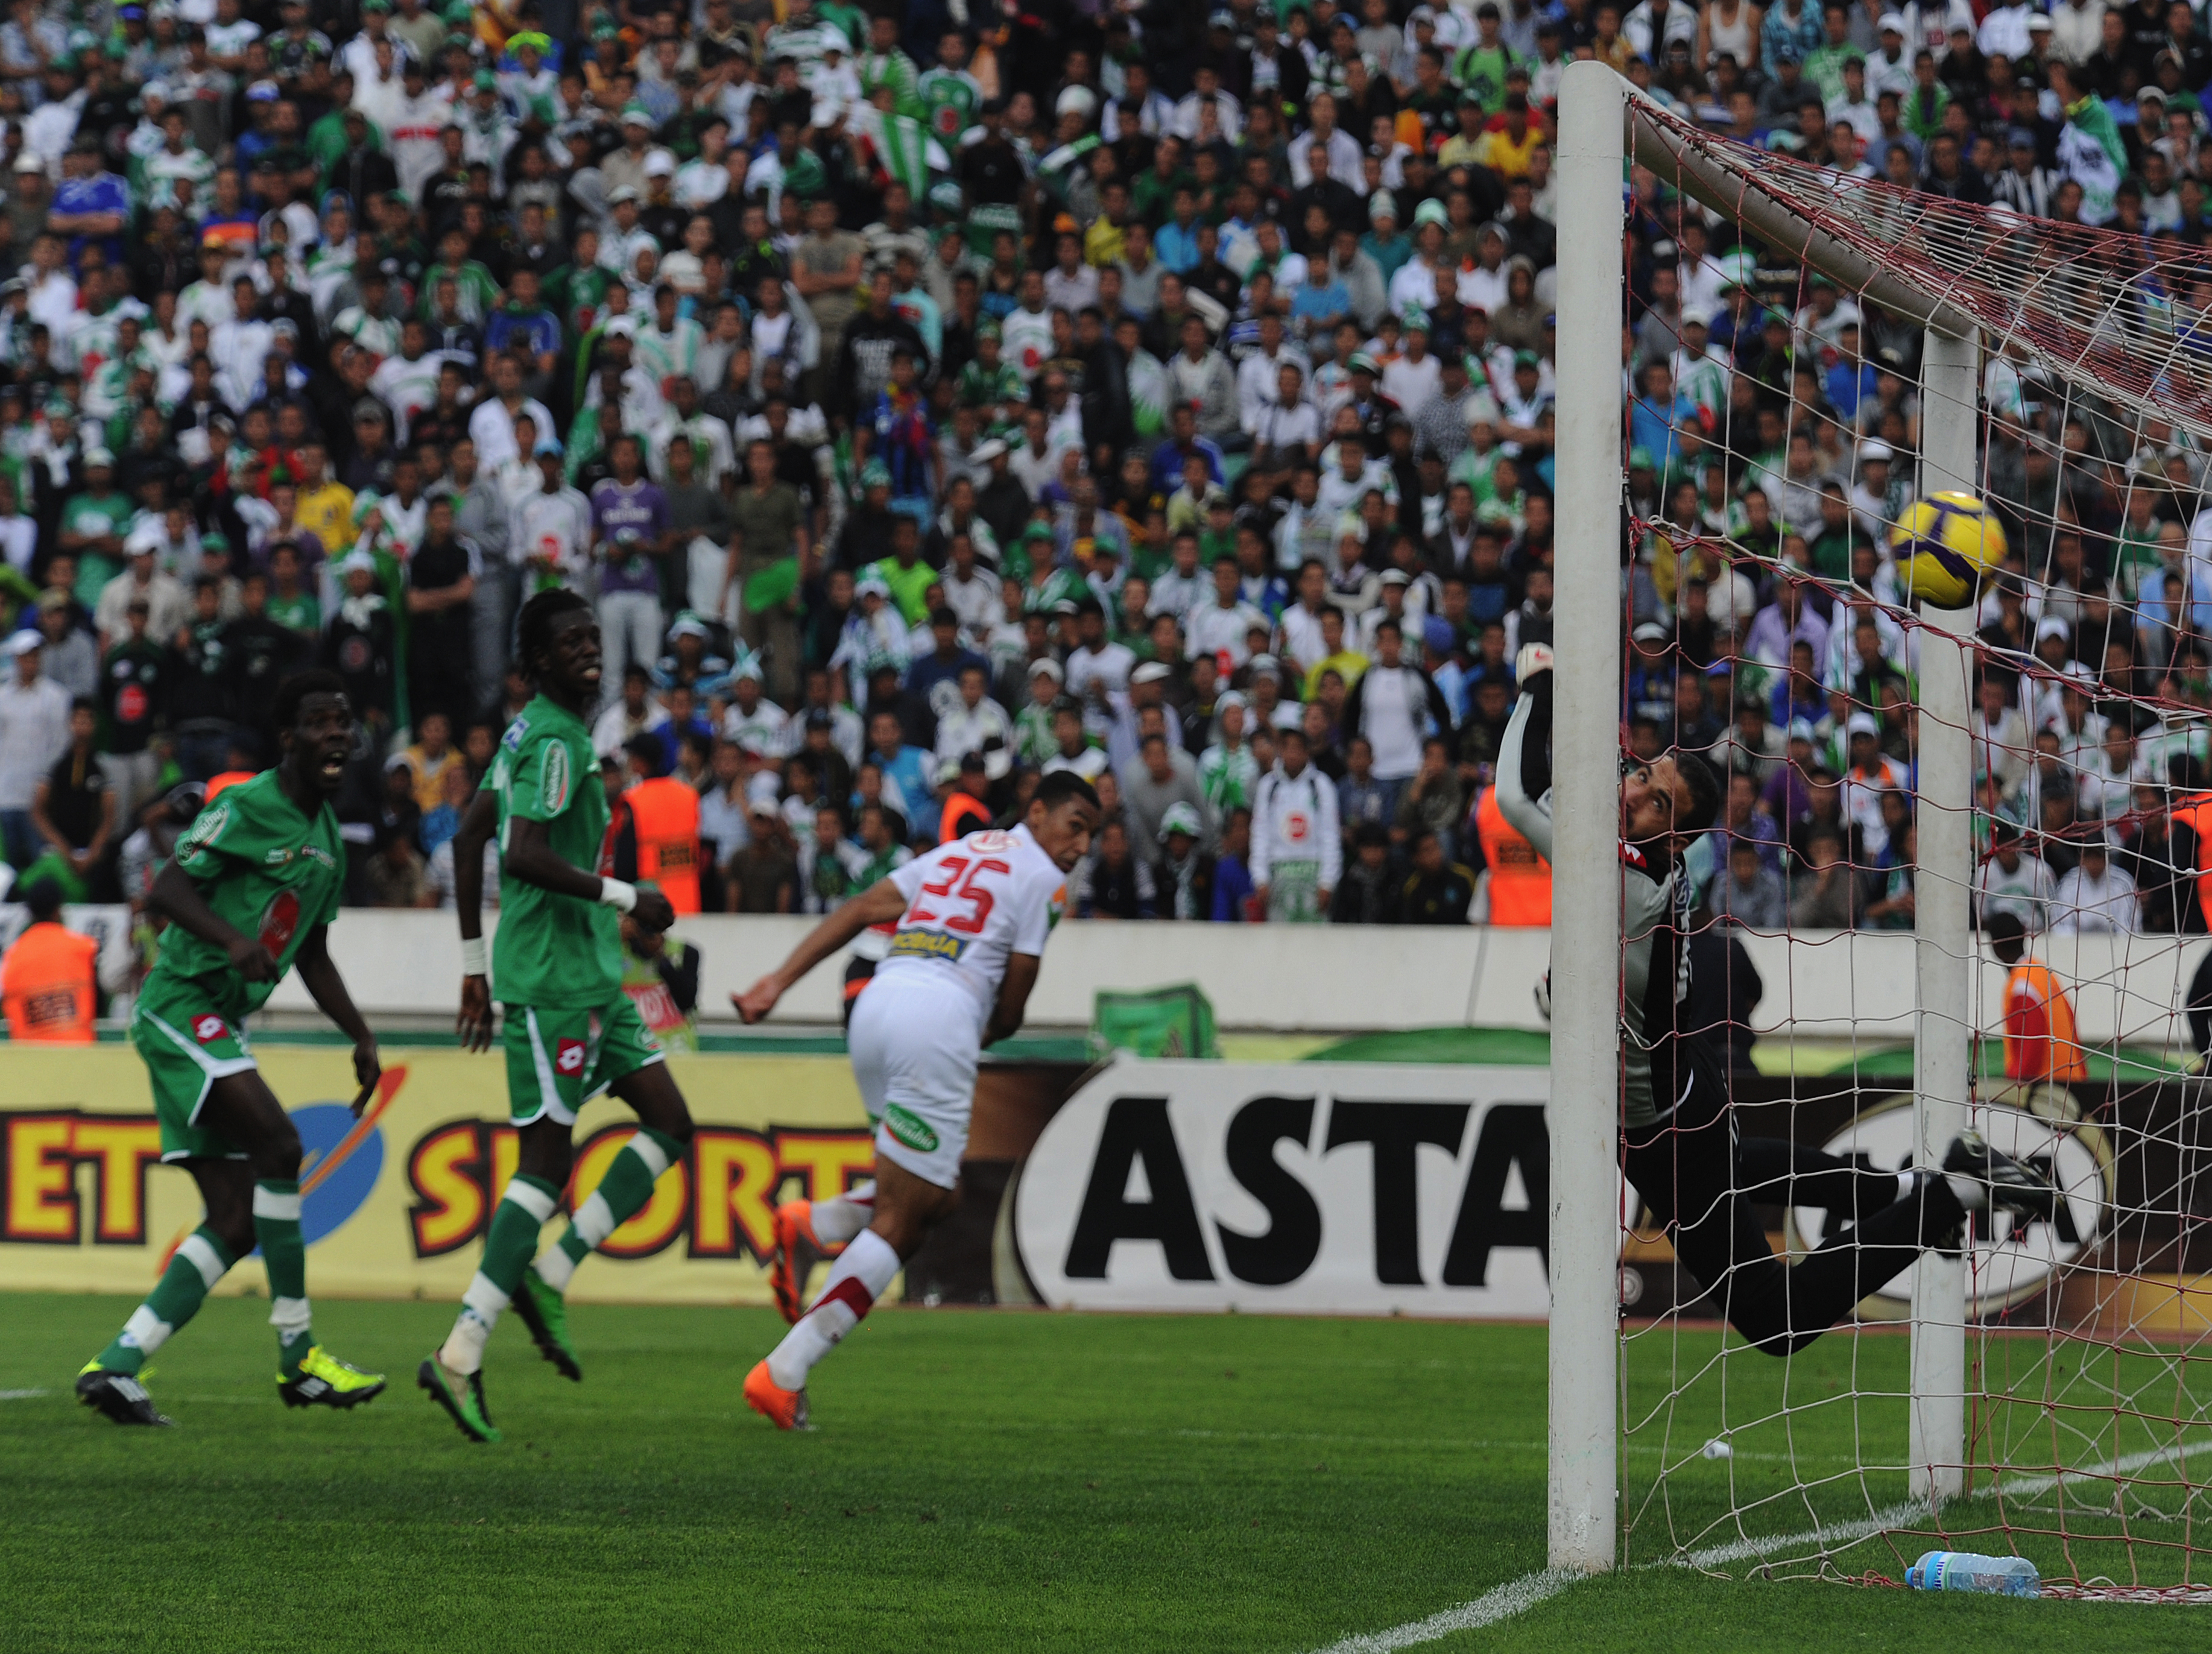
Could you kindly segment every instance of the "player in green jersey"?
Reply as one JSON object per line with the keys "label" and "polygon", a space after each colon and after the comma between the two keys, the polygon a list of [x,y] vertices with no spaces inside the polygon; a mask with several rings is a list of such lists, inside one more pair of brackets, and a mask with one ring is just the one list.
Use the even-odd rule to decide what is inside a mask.
{"label": "player in green jersey", "polygon": [[354,715],[337,676],[319,670],[289,678],[277,689],[272,715],[283,756],[276,768],[225,791],[198,814],[155,882],[148,905],[171,923],[134,1012],[130,1035],[149,1070],[165,1162],[185,1167],[204,1200],[205,1220],[181,1243],[152,1293],[76,1380],[78,1399],[120,1424],[167,1426],[138,1378],[146,1359],[195,1313],[209,1292],[234,1263],[260,1247],[279,1341],[278,1394],[288,1406],[355,1407],[383,1391],[385,1380],[333,1359],[314,1342],[306,1290],[298,1133],[257,1069],[243,1026],[294,965],[317,1005],[353,1040],[358,1112],[381,1071],[376,1045],[326,950],[326,926],[339,908],[346,854],[331,801],[339,791],[354,738]]}
{"label": "player in green jersey", "polygon": [[[587,602],[568,590],[538,593],[522,608],[518,650],[538,690],[502,735],[489,773],[455,840],[456,892],[465,962],[458,1033],[471,1051],[490,1047],[494,984],[501,1000],[511,1116],[520,1132],[518,1169],[493,1216],[482,1261],[448,1340],[420,1365],[417,1380],[471,1440],[499,1441],[484,1407],[481,1368],[486,1341],[501,1310],[513,1303],[544,1356],[572,1380],[582,1375],[567,1328],[563,1295],[577,1264],[649,1200],[658,1177],[684,1154],[693,1124],[656,1040],[622,987],[621,915],[656,933],[674,922],[665,897],[597,873],[611,812],[586,722],[600,698],[601,630]],[[641,1122],[559,1240],[537,1258],[541,1227],[553,1214],[571,1174],[573,1125],[586,1100],[610,1088]],[[488,960],[480,915],[483,849],[495,834],[501,848],[501,924]]]}

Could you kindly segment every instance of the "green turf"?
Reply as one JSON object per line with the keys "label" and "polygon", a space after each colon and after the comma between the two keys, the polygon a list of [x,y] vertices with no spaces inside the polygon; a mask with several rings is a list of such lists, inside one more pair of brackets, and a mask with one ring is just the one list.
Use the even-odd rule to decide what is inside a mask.
{"label": "green turf", "polygon": [[[440,1304],[324,1304],[316,1325],[338,1354],[392,1373],[395,1389],[359,1414],[285,1414],[272,1396],[271,1334],[255,1300],[218,1300],[158,1357],[151,1388],[180,1429],[123,1432],[73,1406],[70,1377],[131,1308],[116,1298],[0,1297],[0,1393],[46,1390],[0,1402],[0,1649],[83,1651],[709,1650],[1304,1650],[1452,1608],[1543,1564],[1544,1336],[1540,1329],[1433,1323],[888,1310],[872,1318],[817,1374],[815,1433],[780,1436],[738,1402],[738,1383],[779,1326],[765,1311],[578,1308],[573,1321],[588,1377],[570,1387],[532,1357],[518,1326],[501,1329],[487,1373],[504,1446],[471,1447],[412,1387],[411,1368],[450,1321]],[[1926,1647],[2014,1654],[2024,1643],[2129,1651],[2204,1645],[2200,1611],[1923,1596],[1830,1584],[1723,1583],[1668,1568],[1577,1585],[1516,1621],[1433,1645],[1444,1649]],[[1773,1482],[1754,1427],[1730,1465],[1695,1462],[1668,1480],[1680,1528],[1725,1536],[1731,1470],[1748,1494]],[[1626,1456],[1640,1547],[1666,1548],[1646,1495],[1655,1469],[1723,1413],[1711,1374],[1674,1407],[1673,1436],[1640,1430]],[[1892,1382],[1902,1339],[1835,1339],[1790,1367],[1793,1398],[1813,1400],[1855,1359],[1874,1388]],[[1727,1419],[1749,1420],[1779,1396],[1780,1364],[1727,1357]],[[1852,1451],[1844,1408],[1805,1411],[1797,1443],[1808,1467]],[[1651,1413],[1665,1388],[1650,1347],[1632,1349],[1632,1414]],[[1681,1353],[1702,1369],[1721,1347],[1714,1334],[1684,1333]],[[1747,1519],[1760,1532],[1803,1524],[1772,1505]],[[1887,1398],[1857,1410],[1860,1429],[1887,1428]]]}

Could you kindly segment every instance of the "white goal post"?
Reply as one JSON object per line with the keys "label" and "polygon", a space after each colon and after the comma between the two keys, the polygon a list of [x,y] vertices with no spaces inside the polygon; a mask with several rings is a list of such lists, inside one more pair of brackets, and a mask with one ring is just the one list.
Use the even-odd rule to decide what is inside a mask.
{"label": "white goal post", "polygon": [[[1976,420],[1981,330],[1973,316],[1713,168],[1708,158],[1672,148],[1666,128],[1639,115],[1640,95],[1604,64],[1583,60],[1566,67],[1559,99],[1556,564],[1557,585],[1555,752],[1573,755],[1553,765],[1555,847],[1552,1005],[1548,1558],[1553,1569],[1609,1572],[1619,1559],[1620,1368],[1619,1175],[1620,891],[1617,844],[1617,764],[1622,690],[1620,561],[1626,477],[1620,327],[1625,318],[1624,185],[1630,146],[1694,198],[1738,217],[1759,239],[1928,328],[1922,391],[1929,405],[1957,412],[1929,423],[1923,461],[1929,489],[1977,490]],[[1970,895],[1974,868],[1966,659],[1971,613],[1929,611],[1920,639],[1923,706],[1921,794],[1948,803],[1926,812],[1919,833],[1913,1078],[1921,1162],[1934,1164],[1967,1120],[1972,1044]],[[1961,1491],[1966,1451],[1966,1264],[1924,1253],[1914,1277],[1909,1444],[1904,1444],[1913,1498],[1934,1505]]]}

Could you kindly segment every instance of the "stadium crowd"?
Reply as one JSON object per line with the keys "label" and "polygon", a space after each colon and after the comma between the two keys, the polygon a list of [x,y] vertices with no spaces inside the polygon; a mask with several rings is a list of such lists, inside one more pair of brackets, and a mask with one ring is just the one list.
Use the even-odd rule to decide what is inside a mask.
{"label": "stadium crowd", "polygon": [[[2212,49],[2186,3],[1877,7],[1686,0],[1225,4],[799,0],[166,0],[117,6],[16,0],[0,31],[8,281],[0,284],[0,588],[14,617],[0,700],[0,839],[13,866],[77,899],[134,898],[213,785],[272,760],[258,715],[286,672],[324,663],[345,677],[364,725],[343,810],[352,901],[426,908],[450,899],[458,818],[527,687],[512,664],[514,615],[530,592],[566,583],[595,602],[606,647],[597,745],[623,805],[611,855],[693,910],[824,912],[931,843],[1012,816],[1041,774],[1072,767],[1098,784],[1108,820],[1070,892],[1079,917],[1546,923],[1550,876],[1490,798],[1520,648],[1551,640],[1555,95],[1565,62],[1595,56],[1703,125],[1767,149],[1954,197],[2200,246]],[[1622,358],[1632,447],[1623,558],[1631,745],[1705,747],[1729,773],[1724,817],[1692,857],[1702,902],[1753,927],[1911,925],[1914,794],[1911,639],[1893,619],[1887,526],[1914,496],[1918,336],[1868,304],[1780,267],[1640,171],[1627,198],[1632,297]],[[1988,909],[2040,926],[2200,927],[2193,794],[2204,738],[2133,694],[2205,705],[2212,530],[2195,526],[2203,453],[2170,430],[2140,433],[1993,359],[1987,485],[2015,552],[1989,604],[1976,720]]]}

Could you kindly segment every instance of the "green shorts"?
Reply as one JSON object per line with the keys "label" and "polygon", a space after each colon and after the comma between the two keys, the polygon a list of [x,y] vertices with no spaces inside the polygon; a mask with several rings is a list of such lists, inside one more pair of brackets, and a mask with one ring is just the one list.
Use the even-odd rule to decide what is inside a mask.
{"label": "green shorts", "polygon": [[188,990],[152,984],[139,999],[130,1028],[131,1040],[147,1067],[160,1130],[162,1160],[171,1162],[193,1158],[247,1158],[246,1150],[224,1135],[197,1123],[215,1079],[257,1069],[245,1031]]}
{"label": "green shorts", "polygon": [[628,996],[618,991],[606,1006],[595,1009],[538,1008],[506,1005],[503,1030],[512,1122],[523,1126],[547,1116],[564,1125],[573,1125],[583,1104],[630,1073],[665,1060],[659,1043]]}

